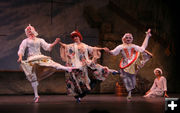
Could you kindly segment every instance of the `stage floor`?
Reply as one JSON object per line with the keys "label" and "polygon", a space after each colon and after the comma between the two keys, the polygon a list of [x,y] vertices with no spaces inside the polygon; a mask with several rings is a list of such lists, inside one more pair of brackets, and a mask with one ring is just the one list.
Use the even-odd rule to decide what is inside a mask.
{"label": "stage floor", "polygon": [[[165,104],[164,99],[165,98],[161,97],[150,99],[146,99],[141,96],[137,95],[133,97],[131,102],[126,101],[126,97],[122,97],[111,94],[112,95],[107,95],[103,94],[105,95],[89,95],[84,98],[83,99],[79,104],[74,101],[76,100],[72,97],[64,95],[41,95],[39,103],[33,103],[33,97],[32,95],[12,96],[0,96],[0,113],[147,113],[145,112],[152,113],[164,113],[165,107],[164,109]],[[168,95],[171,97],[180,97],[180,95]]]}

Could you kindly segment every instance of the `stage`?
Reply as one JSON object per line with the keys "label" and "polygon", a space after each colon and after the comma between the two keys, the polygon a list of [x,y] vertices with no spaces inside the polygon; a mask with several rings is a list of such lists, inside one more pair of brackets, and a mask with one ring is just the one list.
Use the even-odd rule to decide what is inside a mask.
{"label": "stage", "polygon": [[[41,95],[39,103],[34,103],[33,101],[33,97],[32,95],[28,95],[8,96],[0,96],[0,113],[98,113],[143,113],[147,112],[152,113],[164,113],[164,107],[165,105],[164,98],[160,97],[151,99],[146,99],[139,95],[137,95],[133,97],[131,102],[128,102],[124,96],[122,97],[111,94],[106,95],[108,94],[99,95],[95,94],[97,95],[89,95],[82,99],[81,103],[76,103],[74,98],[69,96],[63,95]],[[180,97],[180,95],[170,95],[168,96],[175,97]]]}

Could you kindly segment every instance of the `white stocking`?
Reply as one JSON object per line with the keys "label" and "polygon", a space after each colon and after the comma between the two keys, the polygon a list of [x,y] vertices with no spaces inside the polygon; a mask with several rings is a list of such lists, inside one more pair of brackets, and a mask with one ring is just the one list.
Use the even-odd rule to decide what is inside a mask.
{"label": "white stocking", "polygon": [[34,96],[37,97],[39,97],[38,92],[38,82],[36,80],[35,82],[31,82],[32,87],[34,92]]}
{"label": "white stocking", "polygon": [[131,89],[128,93],[128,97],[131,97]]}

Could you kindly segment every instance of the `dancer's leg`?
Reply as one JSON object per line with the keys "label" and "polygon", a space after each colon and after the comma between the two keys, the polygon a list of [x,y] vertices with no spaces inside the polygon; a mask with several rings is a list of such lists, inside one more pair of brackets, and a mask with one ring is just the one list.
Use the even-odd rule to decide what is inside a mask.
{"label": "dancer's leg", "polygon": [[34,95],[34,102],[38,102],[39,101],[38,88],[39,82],[38,84],[37,78],[35,73],[32,74],[32,79],[31,84],[33,89]]}
{"label": "dancer's leg", "polygon": [[31,82],[32,87],[34,92],[34,96],[36,97],[40,96],[38,94],[38,82],[36,80],[35,82]]}
{"label": "dancer's leg", "polygon": [[73,70],[71,69],[78,69],[74,67],[67,67],[55,62],[51,60],[49,60],[49,61],[45,63],[42,63],[39,65],[44,66],[53,67],[57,69],[58,70],[64,70],[70,72]]}
{"label": "dancer's leg", "polygon": [[123,82],[128,93],[127,100],[130,101],[132,97],[131,92],[132,94],[132,89],[136,88],[135,87],[136,80],[135,82],[136,78],[135,80],[135,75],[132,75],[128,73],[124,72],[123,72],[121,76],[123,80]]}
{"label": "dancer's leg", "polygon": [[36,102],[36,104],[39,100],[38,89],[38,82],[36,80],[35,82],[31,82],[32,87],[34,92],[34,102]]}

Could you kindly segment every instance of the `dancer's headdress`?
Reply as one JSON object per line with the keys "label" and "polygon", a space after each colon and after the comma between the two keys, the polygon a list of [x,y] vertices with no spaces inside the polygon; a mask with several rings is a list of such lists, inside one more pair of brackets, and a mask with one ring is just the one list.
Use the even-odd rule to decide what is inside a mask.
{"label": "dancer's headdress", "polygon": [[73,36],[78,36],[82,42],[83,38],[81,34],[78,30],[76,30],[71,33],[71,38],[75,37]]}
{"label": "dancer's headdress", "polygon": [[162,76],[163,73],[161,69],[160,68],[156,68],[155,70],[154,68],[154,75],[156,71],[159,71],[161,74]]}

